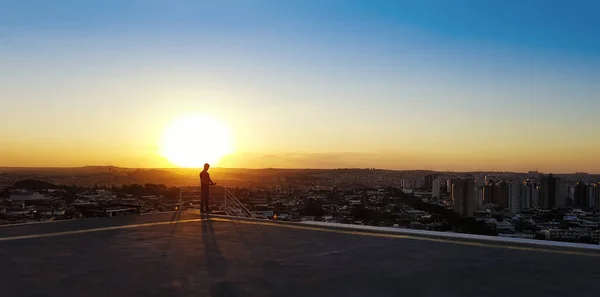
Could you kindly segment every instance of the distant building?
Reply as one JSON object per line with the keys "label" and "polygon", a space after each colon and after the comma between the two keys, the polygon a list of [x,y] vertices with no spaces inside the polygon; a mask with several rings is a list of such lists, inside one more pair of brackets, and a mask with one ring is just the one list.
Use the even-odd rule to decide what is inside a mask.
{"label": "distant building", "polygon": [[429,174],[424,177],[424,185],[425,189],[430,190],[434,189],[433,188],[433,184],[435,177],[434,175]]}
{"label": "distant building", "polygon": [[494,196],[495,202],[493,203],[500,205],[500,206],[508,208],[509,201],[510,197],[509,188],[509,184],[503,181],[503,182],[498,183],[494,189]]}
{"label": "distant building", "polygon": [[516,214],[520,212],[523,208],[523,204],[521,200],[523,199],[523,189],[522,191],[523,184],[519,183],[509,183],[508,185],[507,183],[508,206],[508,211],[512,214]]}
{"label": "distant building", "polygon": [[531,199],[531,203],[532,203],[531,207],[541,207],[541,201],[540,186],[538,182],[537,184],[533,184],[532,194]]}
{"label": "distant building", "polygon": [[575,207],[587,208],[589,205],[590,188],[587,183],[579,182],[575,185],[574,190],[574,200],[573,202]]}
{"label": "distant building", "polygon": [[556,188],[555,207],[560,208],[565,208],[566,206],[566,202],[568,198],[569,195],[568,190],[568,186],[566,182],[563,178],[555,178]]}
{"label": "distant building", "polygon": [[15,191],[12,191],[9,195],[9,200],[12,201],[26,201],[43,200],[47,200],[52,199],[52,198],[40,193],[36,192],[31,192],[24,190],[19,190]]}
{"label": "distant building", "polygon": [[440,197],[441,185],[441,179],[438,177],[437,177],[433,180],[432,187],[432,198],[437,199],[441,198]]}
{"label": "distant building", "polygon": [[594,205],[593,209],[596,211],[600,211],[600,184],[596,183],[595,183],[592,188],[592,190],[594,194]]}
{"label": "distant building", "polygon": [[528,179],[524,181],[520,191],[522,191],[521,198],[521,209],[527,209],[536,207],[540,206],[539,203],[539,189],[538,184]]}
{"label": "distant building", "polygon": [[473,215],[476,210],[475,188],[473,179],[458,179],[453,181],[452,188],[452,196],[454,203],[454,211],[460,214],[461,217],[473,217]]}
{"label": "distant building", "polygon": [[583,209],[599,210],[600,206],[600,187],[595,183],[590,184],[582,182],[578,182],[573,188],[574,196],[573,202],[573,206],[579,207]]}
{"label": "distant building", "polygon": [[572,206],[574,205],[575,197],[575,186],[569,186],[568,191],[567,205]]}
{"label": "distant building", "polygon": [[558,208],[562,208],[566,207],[566,200],[569,195],[568,191],[568,187],[562,178],[554,177],[552,173],[548,175],[542,175],[540,179],[540,203],[542,208],[547,209]]}
{"label": "distant building", "polygon": [[539,181],[540,179],[540,206],[545,209],[552,208],[554,205],[554,201],[553,197],[555,196],[555,189],[553,175],[551,174],[547,176],[545,175],[541,175]]}
{"label": "distant building", "polygon": [[595,197],[595,184],[589,184],[588,187],[588,205],[587,205],[589,209],[595,209],[596,200]]}
{"label": "distant building", "polygon": [[402,178],[400,182],[401,187],[407,189],[414,189],[421,188],[422,186],[422,181],[421,179],[413,178]]}
{"label": "distant building", "polygon": [[483,206],[484,196],[483,197],[484,191],[484,186],[482,185],[475,185],[475,194],[476,206],[477,210],[483,210]]}
{"label": "distant building", "polygon": [[486,204],[493,204],[497,203],[496,200],[494,196],[495,194],[493,181],[487,180],[486,179],[485,185],[483,188],[483,203]]}

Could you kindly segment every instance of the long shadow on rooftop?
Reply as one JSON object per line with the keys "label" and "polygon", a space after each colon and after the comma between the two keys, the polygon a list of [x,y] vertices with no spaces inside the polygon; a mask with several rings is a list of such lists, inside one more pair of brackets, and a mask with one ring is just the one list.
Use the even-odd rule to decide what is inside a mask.
{"label": "long shadow on rooftop", "polygon": [[[170,252],[173,238],[175,234],[178,229],[179,225],[180,224],[177,223],[173,224],[167,242],[166,247],[164,250],[164,256],[166,257],[169,252]],[[180,220],[181,216],[181,211],[175,211],[172,216],[170,220],[171,222],[178,221]]]}
{"label": "long shadow on rooftop", "polygon": [[213,296],[239,296],[238,290],[234,284],[224,280],[228,272],[228,262],[223,253],[218,241],[217,235],[214,230],[214,221],[210,220],[210,217],[203,214],[201,214],[201,218],[206,220],[202,222],[202,241],[205,253],[205,261],[206,269],[211,278],[210,283],[211,284],[210,291]]}

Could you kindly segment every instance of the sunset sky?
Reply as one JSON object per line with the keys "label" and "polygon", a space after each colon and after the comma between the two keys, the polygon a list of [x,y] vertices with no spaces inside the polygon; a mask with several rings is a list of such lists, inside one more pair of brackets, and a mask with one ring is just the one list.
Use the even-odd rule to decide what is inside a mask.
{"label": "sunset sky", "polygon": [[[228,126],[234,150],[214,165],[225,167],[286,167],[305,168],[370,167],[394,169],[473,170],[568,172],[600,172],[600,22],[598,1],[488,0],[352,1],[258,1],[169,1],[143,0],[65,1],[0,1],[0,166],[59,166],[110,165],[130,167],[168,167],[174,164],[159,153],[164,131],[170,122],[189,114],[206,115]],[[190,137],[201,137],[204,127],[196,127]]]}

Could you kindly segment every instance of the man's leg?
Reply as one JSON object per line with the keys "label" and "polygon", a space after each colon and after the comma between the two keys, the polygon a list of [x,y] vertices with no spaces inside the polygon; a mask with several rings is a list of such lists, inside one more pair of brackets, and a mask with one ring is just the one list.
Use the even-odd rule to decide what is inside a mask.
{"label": "man's leg", "polygon": [[210,212],[209,204],[210,196],[210,188],[208,187],[206,187],[202,189],[202,195],[204,198],[204,212]]}
{"label": "man's leg", "polygon": [[201,190],[201,194],[200,211],[201,213],[206,211],[206,202],[207,200],[205,187],[202,187]]}
{"label": "man's leg", "polygon": [[202,198],[200,204],[200,211],[204,212],[208,212],[208,187],[202,187]]}

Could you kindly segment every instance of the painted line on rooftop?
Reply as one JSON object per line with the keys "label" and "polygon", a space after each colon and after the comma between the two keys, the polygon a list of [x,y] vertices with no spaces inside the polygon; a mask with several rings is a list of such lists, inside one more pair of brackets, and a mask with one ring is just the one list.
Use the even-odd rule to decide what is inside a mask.
{"label": "painted line on rooftop", "polygon": [[[0,228],[6,228],[24,226],[30,226],[43,224],[58,223],[66,223],[76,221],[93,220],[102,219],[102,217],[89,217],[91,218],[86,218],[66,219],[62,220],[44,221],[37,221],[20,223],[8,224],[2,224],[1,223]],[[163,211],[161,212],[142,213],[136,215],[138,216],[146,216],[160,214],[171,213],[175,213],[178,211]]]}
{"label": "painted line on rooftop", "polygon": [[472,246],[491,248],[516,250],[548,253],[594,257],[600,257],[600,253],[568,250],[562,250],[534,247],[498,244],[469,241],[436,238],[406,235],[371,232],[346,230],[321,227],[304,226],[298,225],[274,223],[257,221],[237,220],[222,218],[211,218],[212,221],[236,223],[267,226],[289,228],[294,229],[316,231],[352,235],[401,239],[405,239],[425,241],[444,243]]}
{"label": "painted line on rooftop", "polygon": [[0,242],[5,241],[10,241],[28,239],[51,237],[71,235],[105,231],[136,228],[154,226],[176,224],[196,222],[204,221],[209,219],[198,218],[200,219],[192,219],[178,220],[158,222],[136,224],[115,226],[95,228],[74,230],[67,231],[46,233],[25,235],[8,237],[0,237]]}
{"label": "painted line on rooftop", "polygon": [[46,233],[25,235],[8,237],[0,237],[0,242],[7,241],[52,237],[116,230],[175,224],[199,222],[210,220],[212,221],[265,226],[314,231],[342,234],[375,237],[416,240],[472,246],[491,248],[505,249],[548,253],[594,257],[600,257],[600,253],[585,252],[581,251],[551,249],[535,247],[508,245],[446,239],[408,235],[358,231],[321,227],[317,227],[259,221],[253,221],[213,217],[211,218],[202,218],[145,223],[126,225],[105,227]]}

